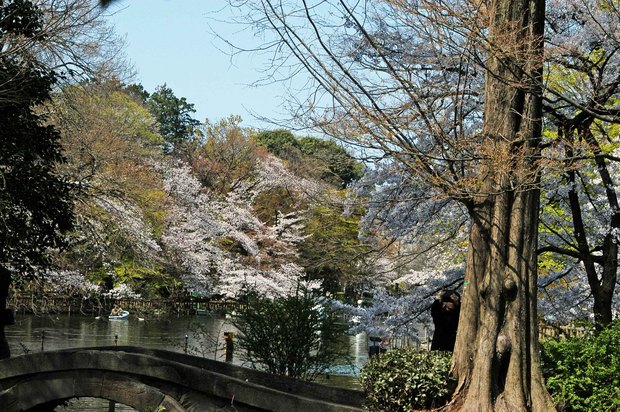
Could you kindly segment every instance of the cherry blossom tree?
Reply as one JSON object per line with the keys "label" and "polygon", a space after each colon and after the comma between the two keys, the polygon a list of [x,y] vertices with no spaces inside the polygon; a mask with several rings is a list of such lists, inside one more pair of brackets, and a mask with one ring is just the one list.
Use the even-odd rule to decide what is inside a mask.
{"label": "cherry blossom tree", "polygon": [[168,166],[165,171],[165,187],[174,203],[167,218],[167,227],[162,239],[169,253],[173,254],[186,273],[185,281],[189,288],[198,293],[234,297],[249,289],[269,295],[275,295],[291,290],[291,286],[300,280],[304,269],[291,261],[295,254],[295,243],[301,240],[299,219],[294,216],[281,216],[276,225],[270,226],[263,223],[252,214],[252,200],[262,192],[282,185],[293,191],[304,193],[315,188],[315,184],[293,177],[276,157],[269,156],[258,166],[255,178],[238,184],[235,190],[229,192],[225,202],[211,196],[194,175],[188,165],[179,164]]}
{"label": "cherry blossom tree", "polygon": [[542,250],[551,253],[566,263],[564,268],[558,268],[556,277],[580,274],[587,280],[592,297],[594,321],[599,329],[613,320],[612,303],[617,283],[618,259],[618,232],[620,228],[620,208],[617,191],[618,173],[618,98],[620,94],[620,58],[617,54],[620,50],[620,13],[613,2],[598,2],[585,0],[562,2],[550,0],[548,16],[547,75],[548,86],[545,102],[552,147],[556,159],[562,159],[563,164],[554,166],[544,182],[546,190],[546,204],[542,216]]}

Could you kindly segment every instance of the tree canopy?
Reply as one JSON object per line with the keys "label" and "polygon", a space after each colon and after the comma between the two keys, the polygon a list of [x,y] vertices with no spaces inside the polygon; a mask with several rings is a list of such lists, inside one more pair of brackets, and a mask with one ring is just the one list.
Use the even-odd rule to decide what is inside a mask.
{"label": "tree canopy", "polygon": [[309,136],[298,137],[288,130],[277,129],[269,131],[263,131],[257,134],[256,138],[259,145],[266,147],[270,152],[289,162],[293,169],[302,174],[313,176],[335,185],[344,187],[358,179],[362,176],[363,164],[354,158],[349,152],[332,140],[327,140]]}
{"label": "tree canopy", "polygon": [[166,84],[157,87],[155,91],[147,98],[146,103],[149,108],[157,120],[159,125],[160,133],[164,139],[165,143],[165,150],[169,151],[173,150],[175,146],[191,138],[200,122],[192,117],[192,113],[195,113],[194,105],[188,102],[185,97],[178,98]]}

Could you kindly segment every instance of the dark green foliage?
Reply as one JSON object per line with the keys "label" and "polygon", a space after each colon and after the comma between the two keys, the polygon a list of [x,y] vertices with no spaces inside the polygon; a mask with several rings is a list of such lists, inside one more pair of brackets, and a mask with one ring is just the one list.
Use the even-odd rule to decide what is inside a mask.
{"label": "dark green foliage", "polygon": [[248,304],[235,316],[234,323],[240,332],[238,345],[246,354],[245,360],[253,367],[265,370],[271,373],[308,380],[312,380],[332,366],[349,362],[347,356],[348,350],[347,343],[342,341],[347,327],[328,304],[323,304],[323,298],[313,296],[301,288],[295,295],[277,298],[272,300],[254,295],[248,297]]}
{"label": "dark green foliage", "polygon": [[13,0],[5,2],[6,4],[0,6],[0,36],[11,35],[22,35],[26,37],[32,37],[38,34],[41,28],[41,12],[31,1],[25,0]]}
{"label": "dark green foliage", "polygon": [[[299,257],[309,279],[314,280],[322,280],[322,287],[333,294],[345,290],[349,293],[367,279],[368,273],[368,265],[363,261],[370,251],[368,246],[359,241],[359,215],[345,216],[341,207],[334,203],[314,206],[306,215],[307,219],[303,230],[304,238],[299,244]],[[345,192],[341,193],[344,202]]]}
{"label": "dark green foliage", "polygon": [[541,342],[543,367],[547,387],[558,405],[558,409],[564,411],[586,412],[593,411],[615,411],[620,410],[620,321],[616,320],[607,328],[596,334],[590,332],[582,337],[548,339]]}
{"label": "dark green foliage", "polygon": [[328,181],[336,176],[345,185],[362,177],[362,164],[356,160],[343,148],[333,141],[324,140],[311,137],[303,137],[299,139],[299,147],[303,154],[318,160],[324,161],[328,166],[322,170],[322,179]]}
{"label": "dark green foliage", "polygon": [[[0,220],[0,262],[11,266],[21,272],[46,263],[46,248],[57,247],[62,243],[63,233],[72,227],[72,202],[68,185],[56,172],[56,166],[64,161],[61,151],[58,132],[52,127],[44,125],[44,119],[34,111],[34,106],[48,100],[55,78],[53,73],[39,68],[32,62],[18,54],[4,53],[0,59],[0,144]],[[39,24],[34,19],[39,13],[30,2],[14,1],[0,7],[1,26],[4,34],[11,32],[29,36],[35,33]]]}
{"label": "dark green foliage", "polygon": [[361,370],[360,381],[366,393],[365,406],[368,410],[398,412],[442,406],[449,400],[455,386],[455,382],[450,376],[451,353],[435,351],[420,351],[413,348],[390,350],[373,359]]}
{"label": "dark green foliage", "polygon": [[150,96],[150,95],[144,88],[141,84],[131,84],[124,87],[123,91],[133,99],[141,104],[146,104]]}
{"label": "dark green foliage", "polygon": [[291,131],[281,129],[259,132],[256,138],[258,144],[266,148],[270,152],[277,156],[281,157],[284,153],[292,148],[298,147],[297,140]]}
{"label": "dark green foliage", "polygon": [[175,146],[187,140],[193,136],[196,128],[200,123],[191,116],[195,112],[194,105],[187,102],[185,97],[180,98],[176,97],[171,88],[164,85],[158,87],[153,94],[151,94],[147,101],[148,108],[158,121],[160,132],[166,143],[165,151],[171,151]]}
{"label": "dark green foliage", "polygon": [[343,187],[362,176],[363,165],[356,160],[344,149],[335,142],[308,136],[299,138],[295,136],[288,130],[279,129],[271,131],[264,131],[258,134],[256,138],[258,144],[266,148],[275,155],[287,161],[296,172],[318,178],[339,187]]}

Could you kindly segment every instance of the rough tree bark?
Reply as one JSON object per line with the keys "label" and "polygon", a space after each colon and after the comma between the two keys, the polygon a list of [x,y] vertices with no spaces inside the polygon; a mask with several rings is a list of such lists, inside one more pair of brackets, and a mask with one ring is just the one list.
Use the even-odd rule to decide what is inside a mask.
{"label": "rough tree bark", "polygon": [[543,381],[538,352],[538,324],[536,303],[537,283],[537,245],[539,202],[538,176],[536,165],[541,133],[542,104],[541,100],[542,46],[544,0],[489,0],[489,48],[486,73],[484,136],[488,157],[485,161],[481,193],[469,205],[472,221],[463,300],[453,365],[459,384],[449,409],[464,411],[550,411],[555,409]]}

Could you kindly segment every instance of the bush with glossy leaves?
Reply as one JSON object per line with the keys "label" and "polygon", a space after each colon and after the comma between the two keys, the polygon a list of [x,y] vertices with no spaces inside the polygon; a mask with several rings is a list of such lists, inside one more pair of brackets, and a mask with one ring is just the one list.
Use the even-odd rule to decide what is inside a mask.
{"label": "bush with glossy leaves", "polygon": [[361,383],[366,393],[365,407],[372,411],[401,412],[438,407],[444,405],[450,398],[455,386],[455,381],[450,375],[451,353],[438,351],[421,351],[413,348],[390,350],[372,359],[362,370],[360,377]]}

